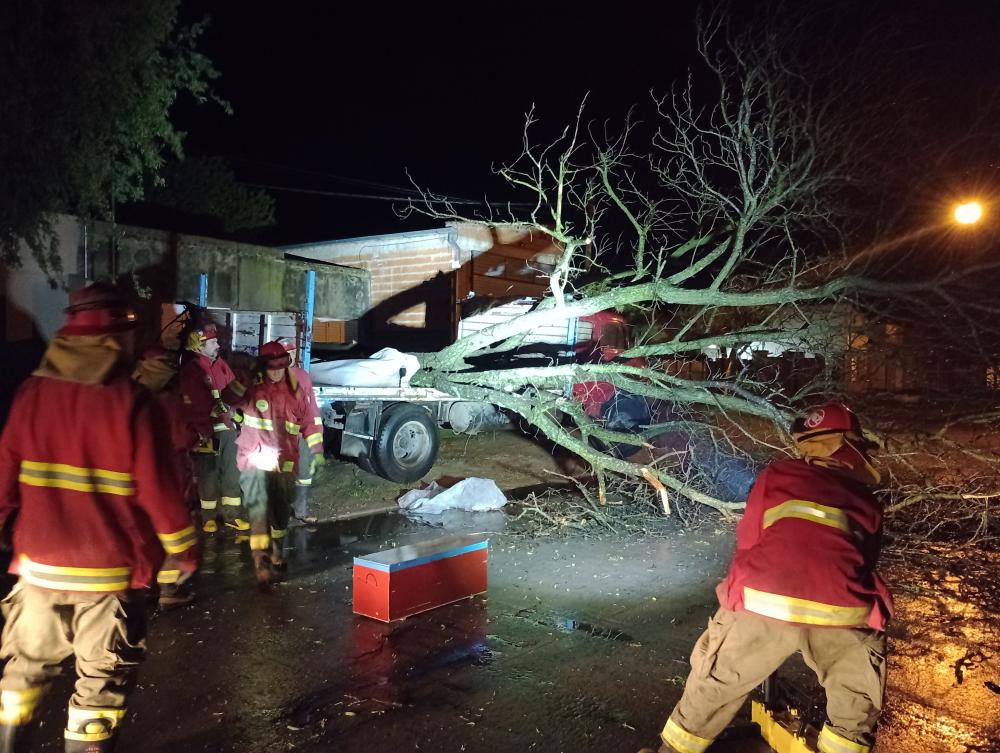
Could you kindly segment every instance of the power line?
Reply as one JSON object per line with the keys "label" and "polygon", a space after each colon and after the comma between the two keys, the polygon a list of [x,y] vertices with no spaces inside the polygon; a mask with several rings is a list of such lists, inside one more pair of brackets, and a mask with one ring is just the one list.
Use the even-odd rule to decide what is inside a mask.
{"label": "power line", "polygon": [[392,196],[333,191],[318,189],[313,189],[240,181],[236,181],[243,185],[270,190],[290,192],[344,198],[400,202],[408,202],[416,200],[422,203],[468,205],[507,207],[530,207],[535,205],[528,202],[495,202],[445,198],[425,198],[419,195],[410,197],[402,196]]}
{"label": "power line", "polygon": [[[237,161],[250,165],[254,165],[268,169],[292,174],[312,176],[349,184],[384,189],[422,199],[422,195],[419,189],[393,185],[376,181],[354,178],[314,169],[300,168],[269,162],[249,159],[241,157],[235,157]],[[441,195],[443,199],[453,203],[466,202],[475,204],[480,202],[460,197]]]}

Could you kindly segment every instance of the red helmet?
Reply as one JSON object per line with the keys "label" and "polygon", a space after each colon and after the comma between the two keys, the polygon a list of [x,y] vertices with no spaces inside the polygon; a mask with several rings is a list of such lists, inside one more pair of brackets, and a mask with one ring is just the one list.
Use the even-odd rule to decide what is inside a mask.
{"label": "red helmet", "polygon": [[186,349],[193,351],[198,351],[202,344],[213,339],[218,339],[218,329],[216,324],[212,323],[207,323],[190,331],[187,337]]}
{"label": "red helmet", "polygon": [[261,346],[258,354],[258,358],[263,365],[268,369],[280,369],[287,368],[291,363],[291,357],[281,342],[276,340],[266,343]]}
{"label": "red helmet", "polygon": [[131,329],[137,324],[136,314],[121,295],[110,285],[98,282],[89,285],[70,294],[68,306],[65,310],[66,318],[64,325],[56,334],[62,336],[115,334]]}
{"label": "red helmet", "polygon": [[848,435],[852,440],[859,441],[866,448],[877,447],[876,443],[870,441],[865,438],[859,419],[851,409],[841,403],[829,403],[812,410],[804,416],[794,419],[791,429],[794,438],[798,442],[833,433],[842,433]]}

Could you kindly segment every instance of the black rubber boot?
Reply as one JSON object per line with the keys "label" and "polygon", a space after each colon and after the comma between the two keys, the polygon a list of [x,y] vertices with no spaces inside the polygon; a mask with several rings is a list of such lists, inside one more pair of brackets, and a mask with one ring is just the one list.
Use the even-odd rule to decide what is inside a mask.
{"label": "black rubber boot", "polygon": [[31,722],[23,725],[0,724],[0,753],[29,753],[37,723]]}
{"label": "black rubber boot", "polygon": [[308,526],[314,526],[317,522],[317,518],[309,514],[309,503],[311,494],[311,487],[304,485],[296,485],[295,490],[295,496],[292,508],[293,516],[300,521]]}
{"label": "black rubber boot", "polygon": [[268,553],[262,551],[254,550],[251,552],[254,563],[254,573],[259,591],[268,591],[275,580],[275,574],[272,562]]}
{"label": "black rubber boot", "polygon": [[65,753],[114,753],[117,738],[113,737],[104,740],[96,741],[82,741],[65,739],[64,748]]}

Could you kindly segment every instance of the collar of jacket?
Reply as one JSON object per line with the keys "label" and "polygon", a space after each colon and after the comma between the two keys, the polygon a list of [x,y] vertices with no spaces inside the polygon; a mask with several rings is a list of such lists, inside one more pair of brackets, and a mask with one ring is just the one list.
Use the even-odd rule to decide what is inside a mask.
{"label": "collar of jacket", "polygon": [[808,464],[840,471],[867,486],[877,486],[880,481],[880,473],[871,463],[867,456],[848,442],[846,440],[839,449],[828,457],[808,456],[803,458]]}
{"label": "collar of jacket", "polygon": [[121,339],[112,334],[95,335],[56,336],[49,344],[38,367],[33,373],[38,376],[91,385],[104,384],[125,371],[128,359]]}
{"label": "collar of jacket", "polygon": [[133,372],[133,379],[144,386],[155,394],[161,392],[170,382],[174,378],[176,371],[172,365],[160,358],[147,358],[139,361]]}

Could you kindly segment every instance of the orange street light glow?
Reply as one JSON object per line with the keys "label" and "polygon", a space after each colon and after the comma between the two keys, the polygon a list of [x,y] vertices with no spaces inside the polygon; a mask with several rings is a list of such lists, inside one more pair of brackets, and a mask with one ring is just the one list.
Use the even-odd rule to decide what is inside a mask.
{"label": "orange street light glow", "polygon": [[973,224],[979,221],[982,216],[982,206],[976,201],[959,204],[954,211],[954,218],[957,223],[965,225]]}

